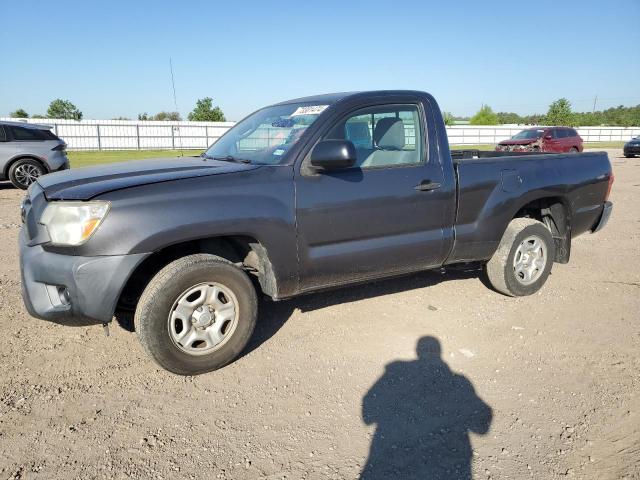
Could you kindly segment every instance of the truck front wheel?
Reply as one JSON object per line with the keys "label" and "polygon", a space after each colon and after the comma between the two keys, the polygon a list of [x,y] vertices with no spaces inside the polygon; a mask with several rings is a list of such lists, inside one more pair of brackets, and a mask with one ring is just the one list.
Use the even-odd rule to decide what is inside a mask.
{"label": "truck front wheel", "polygon": [[486,271],[489,281],[496,290],[508,296],[526,296],[537,292],[544,284],[550,274],[555,254],[555,246],[550,230],[542,223],[533,219],[523,218],[516,218],[509,223],[496,252],[486,265]]}
{"label": "truck front wheel", "polygon": [[136,332],[147,353],[164,369],[180,375],[191,375],[205,373],[222,367],[237,357],[246,345],[254,329],[257,316],[257,296],[252,283],[245,272],[223,258],[207,254],[197,254],[181,258],[169,264],[153,277],[145,289],[138,303],[134,319]]}

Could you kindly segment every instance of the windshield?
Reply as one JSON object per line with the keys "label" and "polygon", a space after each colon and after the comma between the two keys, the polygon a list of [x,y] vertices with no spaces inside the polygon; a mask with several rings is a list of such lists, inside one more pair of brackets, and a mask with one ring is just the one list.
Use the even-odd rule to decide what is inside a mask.
{"label": "windshield", "polygon": [[210,158],[243,161],[255,164],[277,164],[281,163],[286,154],[297,142],[305,131],[319,116],[329,106],[313,104],[306,102],[267,107],[256,112],[237,124],[207,150],[203,156]]}
{"label": "windshield", "polygon": [[513,136],[512,139],[516,140],[531,139],[535,139],[540,137],[543,135],[544,131],[543,129],[535,129],[533,130],[524,130]]}

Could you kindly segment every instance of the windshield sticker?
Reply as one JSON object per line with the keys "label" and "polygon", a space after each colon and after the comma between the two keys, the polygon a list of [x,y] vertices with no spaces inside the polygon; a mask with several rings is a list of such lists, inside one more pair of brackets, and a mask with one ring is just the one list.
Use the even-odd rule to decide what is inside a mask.
{"label": "windshield sticker", "polygon": [[273,155],[278,156],[282,156],[280,155],[284,154],[285,150],[281,149],[278,149],[273,152]]}
{"label": "windshield sticker", "polygon": [[308,115],[317,115],[323,112],[329,105],[316,105],[314,106],[303,106],[299,107],[290,115],[291,117],[295,116]]}

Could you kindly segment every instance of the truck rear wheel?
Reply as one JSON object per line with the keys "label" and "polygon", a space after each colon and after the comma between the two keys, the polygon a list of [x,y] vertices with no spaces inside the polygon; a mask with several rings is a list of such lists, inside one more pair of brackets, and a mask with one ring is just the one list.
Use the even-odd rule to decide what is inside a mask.
{"label": "truck rear wheel", "polygon": [[492,286],[498,291],[509,296],[526,296],[537,292],[544,284],[550,274],[555,254],[555,246],[550,230],[542,223],[533,219],[523,218],[516,218],[509,223],[496,252],[486,265],[486,272]]}
{"label": "truck rear wheel", "polygon": [[223,258],[206,254],[197,254],[184,257],[169,264],[153,277],[145,289],[138,303],[134,320],[136,333],[148,354],[164,369],[180,375],[195,375],[218,369],[235,359],[245,347],[254,329],[257,316],[257,296],[251,281],[245,272]]}

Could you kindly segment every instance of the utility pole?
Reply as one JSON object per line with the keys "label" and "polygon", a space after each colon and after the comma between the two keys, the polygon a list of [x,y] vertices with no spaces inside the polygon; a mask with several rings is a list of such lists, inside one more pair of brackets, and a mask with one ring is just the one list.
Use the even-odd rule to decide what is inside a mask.
{"label": "utility pole", "polygon": [[597,101],[598,96],[596,93],[594,100],[593,108],[592,113],[595,113]]}

